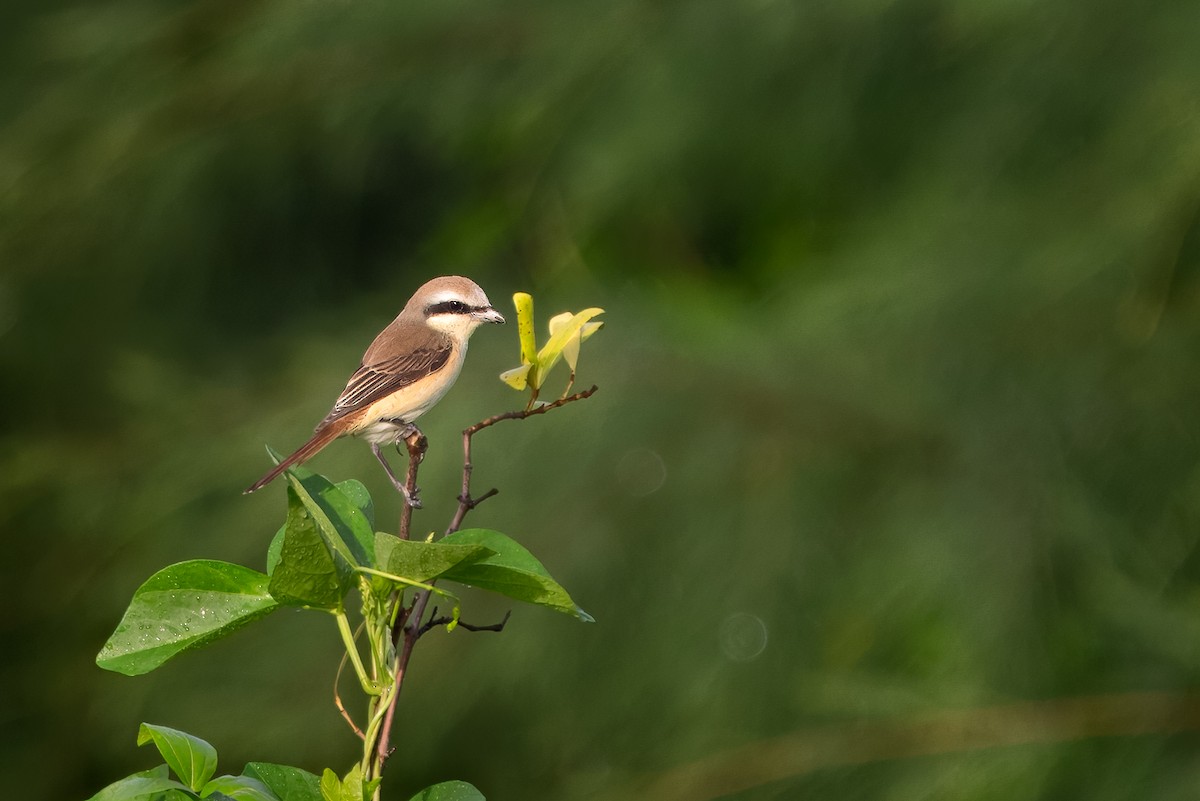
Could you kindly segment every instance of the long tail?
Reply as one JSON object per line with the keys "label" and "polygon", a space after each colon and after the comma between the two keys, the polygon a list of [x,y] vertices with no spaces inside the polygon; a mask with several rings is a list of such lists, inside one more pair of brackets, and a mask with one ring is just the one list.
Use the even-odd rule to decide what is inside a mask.
{"label": "long tail", "polygon": [[339,426],[329,425],[318,429],[312,438],[283,460],[252,485],[243,492],[249,494],[261,488],[272,481],[290,467],[308,460],[342,433]]}

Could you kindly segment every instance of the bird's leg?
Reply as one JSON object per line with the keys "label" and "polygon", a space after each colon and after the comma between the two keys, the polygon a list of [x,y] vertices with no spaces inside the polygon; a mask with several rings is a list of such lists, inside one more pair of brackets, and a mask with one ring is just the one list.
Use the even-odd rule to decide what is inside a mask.
{"label": "bird's leg", "polygon": [[381,450],[379,443],[371,442],[371,449],[377,459],[383,467],[392,484],[403,497],[406,504],[413,508],[421,508],[421,503],[417,495],[417,490],[415,489],[410,493],[404,482],[396,476]]}

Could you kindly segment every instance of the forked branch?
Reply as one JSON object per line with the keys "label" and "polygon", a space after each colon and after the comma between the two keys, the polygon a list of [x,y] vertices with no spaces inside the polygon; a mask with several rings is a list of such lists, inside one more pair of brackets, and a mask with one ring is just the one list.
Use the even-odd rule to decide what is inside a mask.
{"label": "forked branch", "polygon": [[523,410],[506,412],[489,417],[474,424],[463,431],[463,466],[461,491],[457,499],[459,504],[455,513],[445,533],[450,534],[459,529],[467,513],[488,498],[499,492],[493,488],[477,498],[471,497],[470,484],[473,470],[472,455],[472,437],[483,430],[506,420],[523,420],[536,415],[540,415],[573,402],[588,398],[599,389],[595,384],[588,389],[559,399],[553,402]]}
{"label": "forked branch", "polygon": [[[395,685],[376,746],[374,775],[379,776],[392,749],[390,740],[397,702],[414,646],[420,637],[435,626],[450,623],[450,618],[438,617],[436,608],[431,612],[429,621],[422,623],[431,594],[428,589],[415,594],[410,607],[399,611],[392,635],[396,654],[392,673]],[[487,499],[497,494],[498,490],[493,488],[476,498],[470,495],[472,439],[479,432],[505,420],[523,420],[589,397],[599,389],[594,385],[588,389],[533,408],[494,415],[478,422],[463,431],[463,464],[461,489],[456,510],[445,533],[449,534],[459,530],[468,512]],[[417,471],[427,449],[427,440],[418,430],[405,441],[408,448],[409,460],[405,485],[410,492],[416,492]],[[402,508],[399,535],[403,540],[409,538],[413,508],[406,502]],[[487,626],[475,626],[460,622],[459,626],[470,631],[502,631],[510,616],[506,614],[501,622]],[[395,603],[401,603],[402,594],[397,592]]]}

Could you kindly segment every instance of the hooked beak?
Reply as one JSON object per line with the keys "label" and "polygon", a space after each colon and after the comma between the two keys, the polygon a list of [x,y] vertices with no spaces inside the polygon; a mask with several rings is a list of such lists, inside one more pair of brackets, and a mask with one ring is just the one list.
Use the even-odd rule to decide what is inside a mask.
{"label": "hooked beak", "polygon": [[473,315],[482,322],[497,324],[505,324],[505,318],[491,306],[474,311]]}

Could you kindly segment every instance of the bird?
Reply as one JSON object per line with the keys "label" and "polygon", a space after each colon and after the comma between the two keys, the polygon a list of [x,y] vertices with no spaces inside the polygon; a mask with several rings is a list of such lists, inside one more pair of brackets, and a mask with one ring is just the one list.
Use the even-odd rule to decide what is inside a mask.
{"label": "bird", "polygon": [[264,487],[288,468],[303,463],[340,436],[358,436],[367,441],[391,481],[410,506],[419,507],[420,502],[395,475],[381,450],[382,445],[398,444],[418,431],[413,422],[437,403],[451,387],[462,369],[470,336],[483,323],[504,324],[504,317],[492,306],[481,286],[463,276],[442,276],[430,280],[417,289],[396,318],[375,338],[326,417],[318,424],[312,437],[245,490],[246,495]]}

